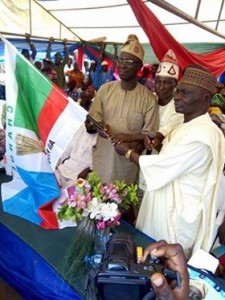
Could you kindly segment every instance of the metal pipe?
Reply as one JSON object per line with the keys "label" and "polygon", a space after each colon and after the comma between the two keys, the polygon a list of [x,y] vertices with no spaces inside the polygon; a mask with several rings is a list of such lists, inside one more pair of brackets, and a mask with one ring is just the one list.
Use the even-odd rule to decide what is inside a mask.
{"label": "metal pipe", "polygon": [[[17,33],[5,32],[0,32],[0,34],[7,36],[9,36],[20,37],[25,38],[25,36],[26,35]],[[45,40],[48,41],[49,39],[50,38],[38,36],[34,35],[32,35],[31,38],[34,39],[44,40],[45,42]],[[80,41],[68,40],[66,40],[70,43],[76,43]],[[55,41],[59,41],[61,42],[65,39],[55,38],[54,39]]]}
{"label": "metal pipe", "polygon": [[201,22],[197,20],[193,17],[187,14],[170,4],[163,0],[148,0],[148,2],[150,2],[166,10],[183,19],[211,33],[224,39],[225,39],[225,35],[205,25]]}
{"label": "metal pipe", "polygon": [[35,0],[32,0],[38,5],[46,12],[50,15],[56,20],[69,31],[74,35],[81,41],[82,41],[84,40],[80,37],[68,27],[64,24],[58,19],[49,11],[39,3]]}

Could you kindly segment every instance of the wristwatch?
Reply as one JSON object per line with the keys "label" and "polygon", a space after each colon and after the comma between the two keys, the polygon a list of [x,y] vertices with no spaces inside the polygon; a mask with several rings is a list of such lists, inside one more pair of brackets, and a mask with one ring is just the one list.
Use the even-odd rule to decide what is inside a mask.
{"label": "wristwatch", "polygon": [[131,154],[134,150],[135,149],[130,149],[126,152],[125,157],[128,159],[130,159]]}

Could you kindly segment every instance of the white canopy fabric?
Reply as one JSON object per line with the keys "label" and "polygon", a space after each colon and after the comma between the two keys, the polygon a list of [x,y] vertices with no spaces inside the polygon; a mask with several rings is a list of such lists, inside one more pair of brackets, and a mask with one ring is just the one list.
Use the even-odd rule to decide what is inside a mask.
{"label": "white canopy fabric", "polygon": [[[21,0],[17,1],[11,0],[0,0],[0,24],[1,32],[18,35],[23,35],[27,32],[36,37],[48,38],[52,36],[57,39],[61,39],[66,38],[71,41],[80,41],[101,40],[110,43],[123,43],[129,34],[133,33],[137,35],[142,43],[148,43],[148,38],[138,24],[131,8],[126,0]],[[144,1],[145,3],[165,26],[178,42],[183,43],[224,43],[224,38],[218,36],[190,23],[189,17],[194,18],[203,24],[223,35],[225,31],[225,9],[223,0],[156,0]],[[163,4],[170,5],[174,13],[174,7],[178,13],[185,13],[188,21],[161,7]]]}

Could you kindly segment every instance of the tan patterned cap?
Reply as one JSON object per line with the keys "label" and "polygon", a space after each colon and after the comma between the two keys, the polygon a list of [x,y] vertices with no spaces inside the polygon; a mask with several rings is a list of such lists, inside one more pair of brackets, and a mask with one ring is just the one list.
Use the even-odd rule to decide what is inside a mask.
{"label": "tan patterned cap", "polygon": [[145,52],[143,47],[140,43],[136,35],[132,34],[130,34],[127,39],[127,40],[122,47],[121,52],[124,52],[129,53],[135,56],[141,60],[142,61],[143,61]]}
{"label": "tan patterned cap", "polygon": [[213,93],[215,93],[216,88],[217,80],[215,76],[209,72],[205,71],[201,69],[191,67],[187,67],[185,70],[183,75],[180,81],[178,82],[183,83],[185,83],[194,85],[205,89]]}

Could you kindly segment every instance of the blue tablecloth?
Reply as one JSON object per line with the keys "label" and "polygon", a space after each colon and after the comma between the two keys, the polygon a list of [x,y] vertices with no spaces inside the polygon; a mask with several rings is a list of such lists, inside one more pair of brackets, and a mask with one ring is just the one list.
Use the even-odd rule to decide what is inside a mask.
{"label": "blue tablecloth", "polygon": [[[3,212],[1,207],[0,210],[0,276],[18,290],[24,299],[53,300],[69,300],[84,299],[84,284],[75,282],[71,286],[66,282],[60,270],[60,265],[71,242],[75,233],[75,228],[66,228],[58,230],[47,230],[39,227],[27,221],[12,215]],[[135,243],[144,247],[151,243],[152,239],[148,237],[127,223],[123,222],[118,228],[118,231],[128,233],[132,236]],[[1,182],[11,179],[3,176],[0,180]]]}

